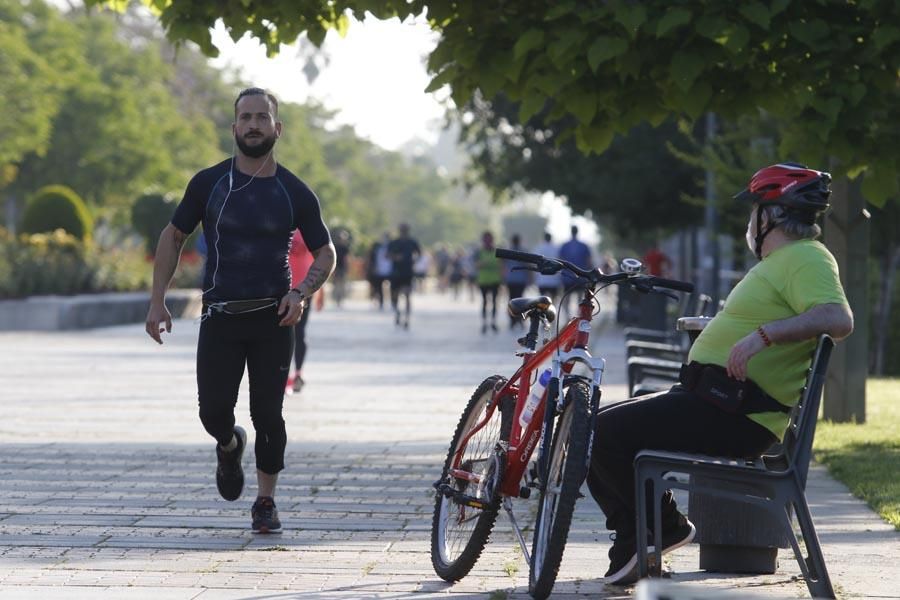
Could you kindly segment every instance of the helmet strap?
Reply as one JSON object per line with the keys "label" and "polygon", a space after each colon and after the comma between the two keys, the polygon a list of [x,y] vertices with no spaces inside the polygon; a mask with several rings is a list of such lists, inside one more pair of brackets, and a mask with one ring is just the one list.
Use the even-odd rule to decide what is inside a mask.
{"label": "helmet strap", "polygon": [[762,258],[762,250],[764,239],[777,225],[771,217],[771,215],[767,215],[769,219],[765,230],[762,229],[762,214],[765,209],[761,206],[757,209],[756,220],[756,229],[757,233],[754,239],[755,251],[756,256],[761,262]]}

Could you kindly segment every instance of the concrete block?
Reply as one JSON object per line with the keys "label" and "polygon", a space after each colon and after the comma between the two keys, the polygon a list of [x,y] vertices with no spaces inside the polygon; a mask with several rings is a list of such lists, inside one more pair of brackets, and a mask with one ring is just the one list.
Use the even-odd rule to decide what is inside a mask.
{"label": "concrete block", "polygon": [[[129,293],[86,294],[71,296],[36,296],[19,300],[0,300],[0,331],[51,331],[84,329],[143,322],[149,308],[149,292],[133,292]],[[174,318],[194,318],[200,315],[201,307],[201,295],[199,290],[170,290],[167,295],[167,305]]]}

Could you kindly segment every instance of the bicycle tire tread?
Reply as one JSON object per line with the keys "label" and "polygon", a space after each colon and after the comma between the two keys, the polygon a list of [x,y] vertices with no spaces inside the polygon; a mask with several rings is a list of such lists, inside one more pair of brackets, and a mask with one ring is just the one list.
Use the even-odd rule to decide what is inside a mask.
{"label": "bicycle tire tread", "polygon": [[[438,530],[441,524],[441,513],[442,497],[437,493],[433,515],[431,535],[431,556],[433,568],[438,576],[449,582],[458,581],[467,575],[480,557],[487,543],[499,512],[499,505],[483,511],[479,517],[465,548],[457,559],[449,563],[442,561],[438,544]],[[476,388],[462,413],[453,436],[443,468],[441,478],[445,478],[448,469],[472,411],[476,409],[483,395],[493,389],[498,382],[506,382],[506,377],[494,375],[487,378]],[[512,421],[511,411],[500,411],[501,424],[499,437],[508,439]]]}
{"label": "bicycle tire tread", "polygon": [[[530,565],[529,582],[529,592],[535,599],[542,600],[550,595],[558,574],[580,488],[587,474],[587,458],[590,430],[590,395],[589,388],[583,381],[571,384],[567,393],[572,394],[570,405],[576,411],[571,422],[572,431],[570,435],[569,450],[564,466],[563,481],[556,509],[556,517],[549,535],[543,568],[539,577],[534,580],[534,564]],[[532,547],[532,563],[537,559],[537,539],[544,506],[542,493],[535,528],[535,536]],[[554,439],[554,444],[560,433],[558,424]]]}

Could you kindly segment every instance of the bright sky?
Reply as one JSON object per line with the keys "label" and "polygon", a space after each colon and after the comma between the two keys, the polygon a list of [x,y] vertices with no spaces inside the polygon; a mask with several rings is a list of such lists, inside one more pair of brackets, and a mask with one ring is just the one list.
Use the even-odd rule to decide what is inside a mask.
{"label": "bright sky", "polygon": [[294,46],[284,46],[276,57],[267,59],[263,45],[245,36],[235,45],[221,25],[214,31],[213,40],[222,53],[212,64],[220,67],[227,66],[238,70],[246,80],[271,90],[281,99],[298,103],[314,97],[327,107],[339,110],[337,122],[353,125],[360,135],[385,148],[395,150],[411,139],[418,138],[431,142],[435,140],[442,124],[444,109],[437,97],[423,91],[430,81],[425,68],[425,60],[436,42],[436,36],[424,21],[408,19],[402,23],[397,19],[385,21],[369,18],[362,22],[352,22],[346,38],[330,31],[322,48],[331,60],[310,86],[303,72],[304,61],[298,57],[298,49]]}

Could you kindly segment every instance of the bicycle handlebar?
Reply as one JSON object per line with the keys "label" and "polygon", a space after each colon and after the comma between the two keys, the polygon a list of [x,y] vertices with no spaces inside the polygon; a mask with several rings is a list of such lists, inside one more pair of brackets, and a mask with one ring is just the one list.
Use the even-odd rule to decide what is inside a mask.
{"label": "bicycle handlebar", "polygon": [[694,292],[694,284],[687,282],[662,278],[654,276],[646,276],[646,279],[651,286],[658,287],[662,287],[679,291],[690,293]]}
{"label": "bicycle handlebar", "polygon": [[547,274],[553,274],[564,268],[581,277],[587,279],[595,284],[628,283],[640,288],[647,287],[646,291],[656,287],[691,293],[695,290],[692,283],[635,273],[620,272],[608,274],[602,273],[599,268],[591,270],[584,270],[565,260],[549,258],[536,254],[507,249],[499,248],[494,252],[497,258],[535,264],[540,272]]}
{"label": "bicycle handlebar", "polygon": [[503,259],[516,260],[522,262],[529,262],[538,265],[549,259],[537,254],[528,253],[507,249],[497,248],[495,252],[495,257]]}

